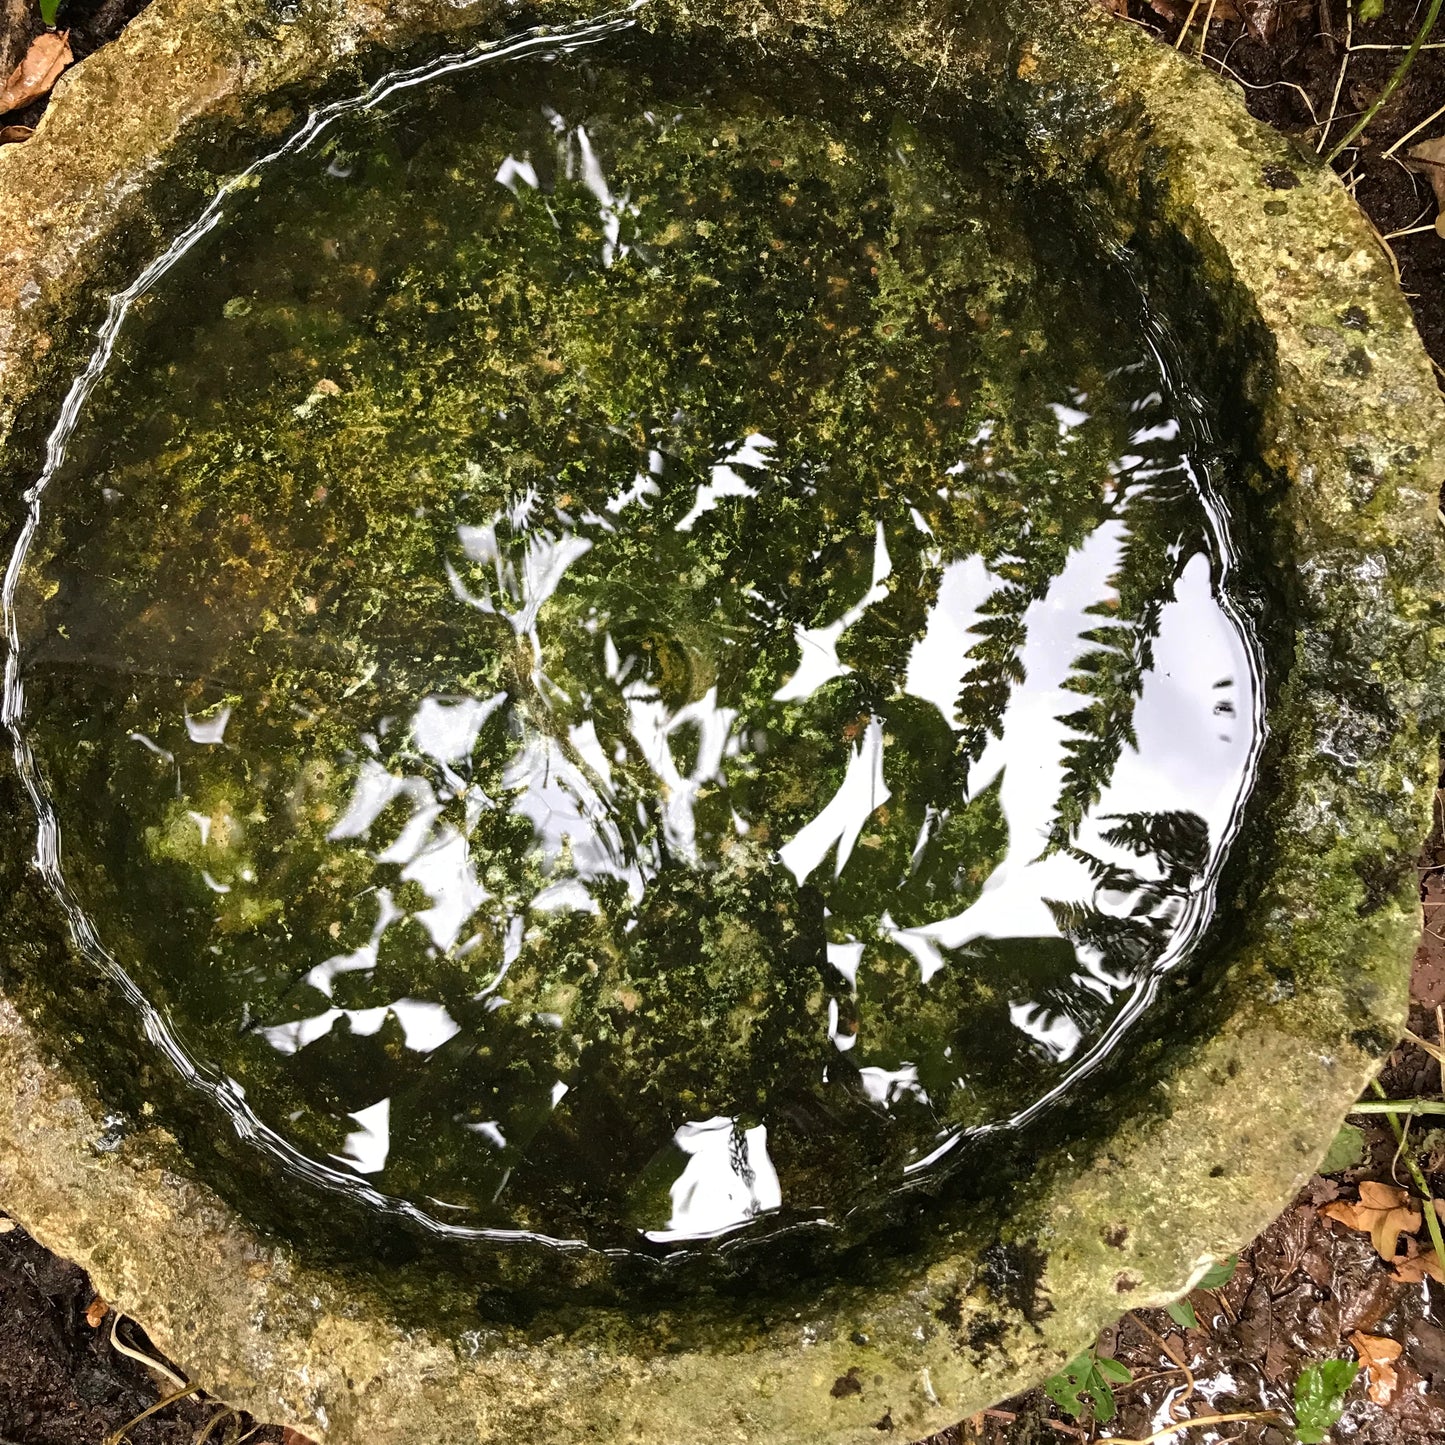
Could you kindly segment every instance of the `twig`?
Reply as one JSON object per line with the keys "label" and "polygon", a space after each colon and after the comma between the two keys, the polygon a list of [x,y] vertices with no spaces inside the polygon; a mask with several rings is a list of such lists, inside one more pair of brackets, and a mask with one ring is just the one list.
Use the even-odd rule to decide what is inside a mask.
{"label": "twig", "polygon": [[1190,1372],[1187,1366],[1176,1365],[1169,1368],[1136,1377],[1112,1387],[1114,1394],[1118,1395],[1130,1389],[1181,1373],[1188,1375]]}
{"label": "twig", "polygon": [[1185,21],[1174,43],[1174,49],[1180,50],[1191,27],[1202,0],[1193,0]]}
{"label": "twig", "polygon": [[[1405,1163],[1424,1201],[1423,1216],[1438,1260],[1445,1263],[1445,1240],[1442,1236],[1440,1220],[1434,1206],[1432,1191],[1413,1155],[1405,1153]],[[1404,1133],[1395,1114],[1385,1110],[1385,1115],[1403,1150]],[[1371,1088],[1383,1097],[1384,1091],[1377,1080],[1371,1080]],[[1439,1112],[1445,1112],[1444,1104]]]}
{"label": "twig", "polygon": [[1209,32],[1215,15],[1217,0],[1210,0],[1199,42],[1196,51],[1197,58],[1202,60],[1205,54]]}
{"label": "twig", "polygon": [[223,1405],[218,1412],[209,1419],[193,1438],[191,1445],[206,1445],[210,1441],[216,1426],[228,1420],[233,1419],[239,1422],[241,1417],[232,1407]]}
{"label": "twig", "polygon": [[128,1346],[118,1339],[116,1331],[121,1320],[129,1317],[118,1311],[112,1320],[110,1335],[110,1346],[116,1352],[141,1364],[163,1375],[178,1387],[187,1385],[185,1379],[156,1358]]}
{"label": "twig", "polygon": [[1362,134],[1375,116],[1391,97],[1413,65],[1415,58],[1433,30],[1445,0],[1431,0],[1430,8],[1422,25],[1410,47],[1378,97],[1352,129],[1330,152],[1326,158],[1327,163],[1333,164],[1343,150]]}
{"label": "twig", "polygon": [[1395,141],[1382,155],[1387,158],[1393,155],[1398,148],[1413,137],[1430,124],[1445,115],[1445,105],[1433,112],[1418,124]]}
{"label": "twig", "polygon": [[[1439,1045],[1433,1044],[1417,1035],[1412,1031],[1406,1028],[1404,1038],[1418,1046],[1441,1065],[1442,1095],[1445,1095],[1445,1049]],[[1437,1006],[1437,1028],[1441,1027],[1440,1015],[1441,1011]],[[1445,1036],[1445,1028],[1441,1028],[1442,1036]]]}
{"label": "twig", "polygon": [[1346,41],[1331,101],[1329,114],[1316,148],[1317,153],[1322,152],[1336,117],[1339,99],[1350,58],[1353,27],[1353,11],[1352,0],[1346,0]]}
{"label": "twig", "polygon": [[[1086,1439],[1085,1431],[1051,1419],[1045,1419],[1042,1423],[1060,1433],[1071,1435],[1081,1439]],[[1018,1417],[1016,1413],[997,1409],[986,1409],[978,1413],[986,1417],[1000,1419],[1007,1423],[1015,1422]]]}
{"label": "twig", "polygon": [[1273,1411],[1261,1411],[1210,1415],[1197,1417],[1160,1429],[1145,1437],[1122,1437],[1114,1436],[1100,1437],[1094,1445],[1151,1445],[1183,1430],[1199,1427],[1246,1421],[1268,1421],[1275,1424],[1286,1423],[1281,1415]]}
{"label": "twig", "polygon": [[1206,63],[1213,62],[1236,83],[1245,89],[1258,91],[1276,88],[1288,88],[1296,91],[1302,99],[1311,116],[1313,123],[1318,124],[1318,118],[1308,94],[1301,86],[1292,82],[1278,81],[1263,83],[1252,83],[1246,80],[1227,64],[1227,60],[1209,56],[1203,57]]}
{"label": "twig", "polygon": [[187,1395],[194,1393],[199,1388],[199,1384],[189,1384],[168,1395],[163,1397],[110,1434],[105,1437],[105,1445],[119,1445],[126,1436],[128,1431],[143,1420]]}
{"label": "twig", "polygon": [[1441,1088],[1442,1096],[1445,1096],[1445,1006],[1437,1004],[1435,1008],[1435,1017],[1437,1025],[1437,1033],[1440,1040],[1440,1049],[1435,1055],[1440,1066]]}
{"label": "twig", "polygon": [[1170,1404],[1170,1416],[1174,1415],[1175,1408],[1184,1404],[1195,1391],[1195,1378],[1187,1363],[1176,1354],[1163,1337],[1155,1331],[1136,1312],[1130,1311],[1130,1317],[1150,1335],[1164,1355],[1186,1376],[1186,1387],[1183,1394]]}
{"label": "twig", "polygon": [[[1389,258],[1398,285],[1403,288],[1403,278],[1398,258],[1389,243],[1380,233],[1366,212],[1362,210],[1359,213]],[[1428,926],[1425,931],[1429,931]]]}

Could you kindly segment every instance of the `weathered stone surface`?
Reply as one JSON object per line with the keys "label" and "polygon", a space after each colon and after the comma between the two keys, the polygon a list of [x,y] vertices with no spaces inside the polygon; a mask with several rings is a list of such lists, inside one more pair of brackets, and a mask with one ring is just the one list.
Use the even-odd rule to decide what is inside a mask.
{"label": "weathered stone surface", "polygon": [[[1216,333],[1203,347],[1271,471],[1232,502],[1270,544],[1295,630],[1277,659],[1261,800],[1235,860],[1248,878],[1206,1040],[1140,1066],[1156,1082],[1110,1139],[1042,1163],[993,1259],[1041,1271],[1037,1288],[1004,1288],[977,1240],[941,1236],[902,1274],[849,1280],[736,1329],[682,1333],[669,1315],[593,1311],[556,1333],[487,1326],[449,1338],[396,1325],[363,1285],[256,1237],[223,1202],[187,1174],[175,1143],[157,1131],[104,1142],[103,1106],[83,1074],[83,1040],[61,1061],[48,1055],[17,1000],[0,1005],[0,1200],[45,1243],[76,1260],[208,1387],[263,1416],[353,1441],[877,1441],[880,1429],[914,1439],[1048,1373],[1124,1307],[1164,1301],[1258,1229],[1313,1167],[1404,1016],[1407,960],[1417,921],[1412,857],[1431,798],[1442,629],[1434,515],[1445,466],[1440,399],[1385,258],[1331,172],[1255,126],[1215,80],[1085,7],[916,6],[903,16],[838,0],[667,0],[643,19],[753,36],[762,47],[838,45],[914,90],[991,97],[1052,175],[1089,190],[1148,261],[1159,308],[1176,327]],[[71,72],[32,142],[0,150],[0,427],[17,482],[34,458],[46,398],[100,310],[100,300],[219,179],[204,159],[231,127],[276,134],[294,122],[295,86],[320,78],[343,88],[379,71],[388,50],[440,30],[476,37],[505,28],[503,4],[337,3],[304,8],[292,23],[259,0],[156,0],[119,40]],[[400,1264],[398,1288],[448,1295],[452,1285]],[[165,210],[147,187],[164,171]],[[832,1389],[853,1370],[861,1391]]]}

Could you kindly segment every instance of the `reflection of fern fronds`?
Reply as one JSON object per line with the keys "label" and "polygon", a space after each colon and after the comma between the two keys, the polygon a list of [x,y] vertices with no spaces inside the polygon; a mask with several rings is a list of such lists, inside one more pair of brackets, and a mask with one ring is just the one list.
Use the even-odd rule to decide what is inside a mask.
{"label": "reflection of fern fronds", "polygon": [[1061,933],[1077,948],[1086,948],[1097,953],[1113,974],[1136,977],[1145,972],[1161,954],[1170,936],[1170,921],[1150,914],[1121,916],[1107,913],[1093,906],[1075,902],[1058,902],[1050,900],[1047,904]]}
{"label": "reflection of fern fronds", "polygon": [[1095,883],[1095,899],[1106,893],[1129,899],[1127,912],[1106,911],[1093,902],[1046,900],[1060,933],[1078,947],[1095,950],[1111,972],[1137,975],[1158,961],[1173,934],[1185,898],[1209,864],[1208,824],[1200,815],[1186,810],[1155,813],[1136,812],[1110,818],[1111,827],[1100,831],[1105,843],[1143,858],[1154,857],[1163,876],[1149,879],[1128,868],[1105,860],[1074,845],[1065,851],[1088,869]]}
{"label": "reflection of fern fronds", "polygon": [[1105,842],[1141,857],[1151,855],[1157,858],[1171,880],[1183,886],[1204,871],[1208,863],[1209,847],[1208,824],[1199,814],[1185,810],[1173,810],[1157,813],[1137,812],[1109,817],[1112,827],[1100,831]]}
{"label": "reflection of fern fronds", "polygon": [[1049,846],[1052,851],[1066,846],[1107,785],[1125,745],[1135,746],[1134,713],[1153,662],[1153,651],[1164,610],[1188,561],[1207,545],[1195,512],[1179,504],[1180,494],[1194,484],[1181,465],[1131,488],[1121,508],[1128,527],[1119,566],[1111,582],[1118,596],[1089,610],[1109,622],[1081,634],[1086,646],[1064,687],[1087,698],[1087,704],[1061,719],[1076,734],[1065,743],[1065,774]]}
{"label": "reflection of fern fronds", "polygon": [[1026,681],[1021,652],[1026,633],[1024,613],[1044,588],[1008,584],[995,591],[981,606],[982,617],[970,629],[980,639],[966,654],[972,665],[964,677],[956,706],[956,715],[962,723],[961,752],[968,761],[975,762],[980,758],[990,736],[1000,735],[1003,715],[1014,687]]}

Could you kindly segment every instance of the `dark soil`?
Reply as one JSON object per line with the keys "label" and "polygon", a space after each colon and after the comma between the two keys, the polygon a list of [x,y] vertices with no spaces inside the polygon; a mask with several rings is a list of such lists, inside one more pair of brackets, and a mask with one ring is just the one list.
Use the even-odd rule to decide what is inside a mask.
{"label": "dark soil", "polygon": [[[113,1329],[121,1345],[162,1361],[135,1322],[118,1317],[96,1294],[83,1270],[50,1254],[10,1220],[0,1214],[0,1445],[97,1445],[176,1388],[173,1382],[119,1352],[111,1343]],[[132,1445],[191,1445],[211,1425],[214,1445],[281,1440],[281,1431],[273,1427],[247,1435],[255,1422],[226,1410],[214,1400],[190,1396],[176,1401],[126,1431]]]}
{"label": "dark soil", "polygon": [[[1355,1331],[1399,1342],[1398,1385],[1385,1405],[1368,1400],[1366,1376],[1356,1381],[1333,1438],[1351,1445],[1445,1445],[1445,1288],[1397,1283],[1367,1236],[1323,1217],[1319,1210],[1333,1200],[1354,1200],[1360,1180],[1392,1181],[1396,1143],[1381,1118],[1366,1119],[1366,1152],[1359,1168],[1316,1180],[1244,1253],[1234,1277],[1219,1291],[1192,1296],[1200,1328],[1181,1330],[1163,1311],[1134,1311],[1100,1337],[1098,1349],[1128,1367],[1134,1379],[1117,1388],[1119,1416],[1107,1426],[1068,1419],[1038,1390],[934,1437],[927,1445],[1026,1445],[1147,1436],[1169,1423],[1171,1403],[1183,1416],[1278,1411],[1288,1416],[1294,1379],[1312,1361],[1355,1356],[1348,1337]],[[168,1380],[111,1348],[114,1314],[98,1302],[83,1271],[52,1256],[0,1215],[0,1445],[97,1445],[175,1388]],[[1379,96],[1403,52],[1347,47],[1346,0],[1100,0],[1126,23],[1142,24],[1172,44],[1194,8],[1183,48],[1242,89],[1251,111],[1312,151],[1333,147]],[[1428,179],[1402,162],[1411,144],[1445,133],[1445,118],[1431,122],[1392,159],[1385,149],[1445,103],[1445,49],[1422,52],[1403,84],[1336,164],[1394,257],[1426,344],[1438,366],[1445,366],[1445,242],[1431,227],[1403,237],[1394,233],[1430,225],[1437,208]],[[1445,844],[1438,828],[1420,864],[1427,929],[1414,966],[1411,1029],[1425,1039],[1445,1038],[1436,1010],[1445,1006]],[[281,1440],[281,1430],[227,1416],[217,1402],[189,1395],[127,1430],[133,1445]],[[69,0],[61,14],[77,60],[115,36],[146,0]],[[1405,1043],[1391,1057],[1380,1079],[1390,1097],[1441,1096],[1441,1066],[1419,1047]],[[0,80],[42,28],[34,0],[0,0]],[[1420,13],[1404,0],[1387,0],[1383,18],[1353,27],[1353,46],[1404,45],[1413,37]],[[1293,1432],[1267,1421],[1246,1421],[1168,1438],[1288,1445]],[[1445,1195],[1445,1130],[1417,1128],[1412,1146],[1437,1196]],[[140,1329],[127,1320],[118,1327],[121,1344],[154,1356]],[[42,100],[0,123],[33,125],[45,107]],[[1343,71],[1337,108],[1331,101]]]}
{"label": "dark soil", "polygon": [[[149,0],[63,0],[57,19],[57,29],[68,31],[71,50],[77,62],[118,36],[127,23],[145,7]],[[40,15],[38,0],[0,0],[0,84],[9,75],[33,40],[46,29]],[[34,127],[45,108],[49,98],[43,98],[0,118],[0,125]]]}
{"label": "dark soil", "polygon": [[[1129,1368],[1133,1382],[1115,1388],[1119,1414],[1106,1427],[1065,1417],[1039,1389],[924,1441],[924,1445],[1060,1445],[1116,1437],[1138,1441],[1171,1422],[1171,1404],[1181,1417],[1273,1411],[1289,1420],[1294,1384],[1302,1369],[1323,1359],[1355,1359],[1349,1337],[1356,1332],[1400,1343],[1395,1390],[1384,1405],[1370,1400],[1364,1373],[1352,1385],[1344,1414],[1330,1435],[1340,1445],[1445,1445],[1445,1289],[1437,1284],[1401,1284],[1368,1236],[1321,1216],[1323,1205],[1356,1198],[1360,1180],[1392,1181],[1396,1141],[1379,1115],[1363,1119],[1367,1147],[1359,1167],[1315,1179],[1269,1229],[1242,1252],[1233,1278],[1218,1291],[1197,1291],[1190,1297],[1200,1328],[1183,1330],[1162,1310],[1134,1310],[1100,1336],[1095,1348]],[[1441,1036],[1435,1008],[1445,1003],[1445,936],[1431,931],[1417,952],[1412,985],[1411,1030],[1431,1041]],[[1418,1047],[1407,1043],[1394,1052],[1379,1078],[1390,1097],[1441,1097],[1443,1067]],[[1246,1421],[1169,1437],[1181,1442],[1233,1440],[1243,1445],[1294,1445],[1294,1431],[1268,1421]],[[1437,831],[1421,862],[1426,910],[1445,920],[1445,848]],[[1437,1197],[1445,1194],[1445,1131],[1417,1126],[1415,1152]]]}
{"label": "dark soil", "polygon": [[[1421,23],[1428,4],[1404,0],[1386,0],[1382,17],[1361,24],[1358,0],[1216,0],[1202,0],[1180,48],[1240,89],[1252,114],[1290,136],[1308,153],[1329,153],[1377,101]],[[1426,125],[1390,158],[1384,152],[1445,104],[1445,49],[1422,49],[1404,79],[1357,139],[1334,163],[1368,218],[1394,255],[1421,334],[1437,366],[1445,366],[1445,241],[1429,227],[1438,210],[1429,177],[1410,166],[1408,151],[1421,142],[1445,134],[1445,115]],[[1108,8],[1156,32],[1163,44],[1177,41],[1193,0],[1101,0]],[[1200,58],[1198,46],[1209,10],[1215,13]],[[1430,40],[1445,43],[1444,14]],[[1406,237],[1393,234],[1416,227],[1428,228]]]}

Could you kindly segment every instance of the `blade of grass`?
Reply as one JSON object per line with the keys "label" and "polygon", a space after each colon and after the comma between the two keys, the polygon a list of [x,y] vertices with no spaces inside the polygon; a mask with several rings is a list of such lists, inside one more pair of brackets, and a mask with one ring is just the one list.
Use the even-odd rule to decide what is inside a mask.
{"label": "blade of grass", "polygon": [[1335,145],[1326,158],[1327,163],[1333,164],[1340,154],[1358,138],[1398,88],[1413,65],[1415,59],[1432,32],[1445,0],[1433,0],[1424,21],[1413,42],[1377,99],[1340,142]]}
{"label": "blade of grass", "polygon": [[[1410,1153],[1404,1151],[1404,1162],[1424,1202],[1423,1214],[1437,1259],[1445,1264],[1445,1240],[1442,1236],[1440,1219],[1434,1207],[1432,1192],[1418,1163]],[[1377,1111],[1383,1112],[1403,1151],[1404,1133],[1396,1113],[1390,1111],[1394,1104],[1390,1100],[1386,1107]],[[1383,1100],[1385,1092],[1377,1080],[1371,1080],[1371,1087]],[[1445,1112],[1444,1107],[1437,1112]]]}

